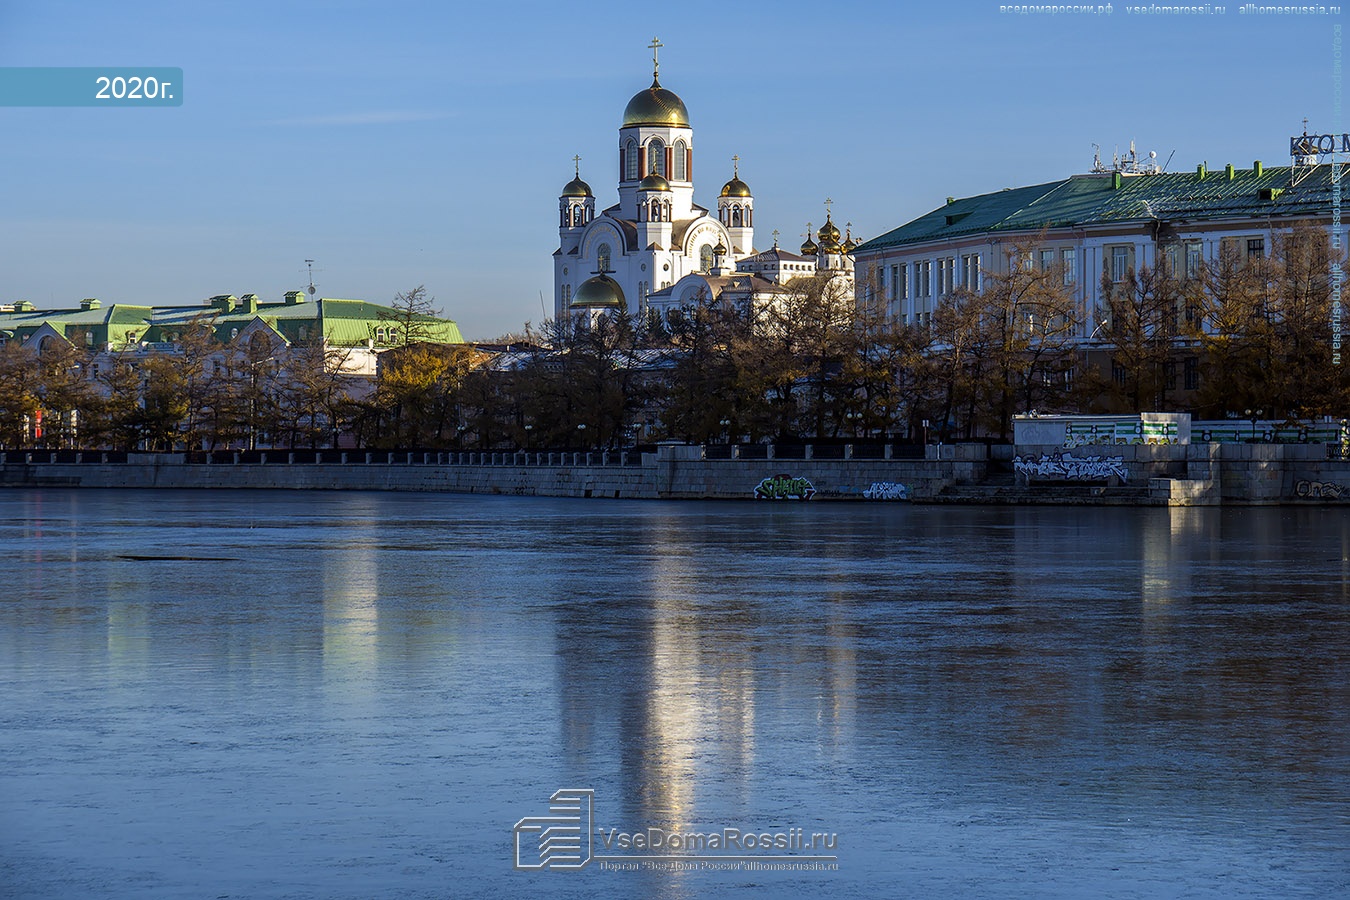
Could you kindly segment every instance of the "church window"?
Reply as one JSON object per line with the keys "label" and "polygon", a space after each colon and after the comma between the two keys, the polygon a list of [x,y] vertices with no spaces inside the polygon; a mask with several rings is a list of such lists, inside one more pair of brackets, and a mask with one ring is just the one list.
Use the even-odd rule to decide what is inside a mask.
{"label": "church window", "polygon": [[734,207],[732,210],[732,223],[733,227],[739,227],[742,223],[742,212],[740,207]]}
{"label": "church window", "polygon": [[673,146],[672,172],[671,179],[677,181],[688,181],[687,166],[687,148],[684,140],[677,140]]}
{"label": "church window", "polygon": [[610,271],[611,253],[612,255],[611,247],[605,243],[601,243],[597,250],[597,269],[602,272]]}
{"label": "church window", "polygon": [[708,272],[712,270],[714,261],[713,254],[713,249],[711,245],[705,244],[700,248],[700,271],[704,272]]}
{"label": "church window", "polygon": [[654,138],[648,145],[647,151],[648,165],[649,172],[666,177],[665,147],[663,142],[658,138]]}
{"label": "church window", "polygon": [[629,139],[626,144],[625,149],[625,180],[636,180],[639,178],[638,171],[638,147],[636,141]]}

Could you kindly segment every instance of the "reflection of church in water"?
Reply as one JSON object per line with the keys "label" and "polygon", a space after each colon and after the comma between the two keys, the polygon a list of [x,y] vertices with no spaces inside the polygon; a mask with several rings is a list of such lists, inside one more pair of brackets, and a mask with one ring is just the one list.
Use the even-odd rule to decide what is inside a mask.
{"label": "reflection of church in water", "polygon": [[597,214],[592,190],[579,174],[565,186],[560,197],[560,247],[555,253],[555,317],[626,307],[634,317],[655,309],[660,314],[703,297],[741,301],[771,299],[791,279],[827,271],[849,279],[851,290],[853,240],[849,234],[844,239],[828,215],[815,244],[808,235],[800,255],[779,249],[776,238],[770,250],[754,250],[754,202],[749,186],[739,178],[738,165],[718,196],[716,215],[694,202],[694,141],[684,101],[659,84],[658,41],[653,40],[654,83],[628,101],[619,131],[619,202]]}

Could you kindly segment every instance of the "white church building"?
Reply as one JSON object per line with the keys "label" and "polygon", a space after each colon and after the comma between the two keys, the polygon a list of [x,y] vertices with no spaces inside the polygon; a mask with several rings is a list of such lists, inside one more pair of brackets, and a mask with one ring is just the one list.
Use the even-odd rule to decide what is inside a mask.
{"label": "white church building", "polygon": [[832,256],[783,258],[775,240],[773,249],[762,253],[754,248],[754,201],[749,186],[739,178],[738,166],[719,192],[715,214],[694,201],[695,146],[689,115],[683,100],[659,84],[658,40],[653,40],[653,83],[628,101],[618,135],[619,166],[618,203],[596,214],[596,197],[577,171],[559,196],[559,248],[554,252],[555,319],[579,313],[626,308],[633,317],[663,314],[701,294],[716,298],[727,287],[746,297],[769,297],[790,277],[810,276],[822,269],[845,269],[851,282],[852,259],[839,249],[837,228],[829,221],[821,234],[834,234]]}

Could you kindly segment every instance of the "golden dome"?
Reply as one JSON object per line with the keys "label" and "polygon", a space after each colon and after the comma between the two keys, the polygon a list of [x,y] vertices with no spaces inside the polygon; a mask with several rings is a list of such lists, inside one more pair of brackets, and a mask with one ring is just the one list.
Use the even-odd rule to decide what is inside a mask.
{"label": "golden dome", "polygon": [[714,254],[720,256],[725,256],[727,252],[727,248],[720,238],[713,250]]}
{"label": "golden dome", "polygon": [[806,241],[801,246],[800,251],[802,256],[814,256],[817,254],[819,249],[815,243],[808,237]]}
{"label": "golden dome", "polygon": [[591,189],[587,183],[577,177],[568,183],[564,188],[560,196],[565,198],[568,197],[578,197],[589,198],[593,197]]}
{"label": "golden dome", "polygon": [[654,172],[642,178],[638,186],[638,190],[643,191],[672,191],[669,182],[662,176]]}
{"label": "golden dome", "polygon": [[841,246],[842,253],[850,254],[855,250],[859,243],[853,241],[851,237],[851,226],[846,232],[846,236],[844,241]]}
{"label": "golden dome", "polygon": [[689,127],[689,119],[687,110],[682,100],[672,92],[660,87],[659,82],[655,78],[651,87],[634,95],[625,108],[622,127],[638,125],[652,125],[682,127]]}
{"label": "golden dome", "polygon": [[742,181],[737,177],[735,177],[723,186],[720,193],[720,197],[727,198],[748,198],[752,197],[750,189],[747,184]]}
{"label": "golden dome", "polygon": [[827,214],[827,220],[818,232],[818,237],[823,244],[830,243],[837,244],[841,234],[837,228]]}
{"label": "golden dome", "polygon": [[626,303],[621,286],[605,274],[599,274],[582,283],[577,290],[570,304],[570,309],[589,308],[624,308]]}

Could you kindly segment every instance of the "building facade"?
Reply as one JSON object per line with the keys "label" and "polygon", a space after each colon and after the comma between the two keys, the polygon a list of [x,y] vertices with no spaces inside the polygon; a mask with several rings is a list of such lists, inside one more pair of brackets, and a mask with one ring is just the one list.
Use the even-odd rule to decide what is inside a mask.
{"label": "building facade", "polygon": [[1121,283],[1139,269],[1164,267],[1183,277],[1197,272],[1202,263],[1214,263],[1228,247],[1247,257],[1269,255],[1276,235],[1304,222],[1329,227],[1332,219],[1332,167],[1304,157],[1289,166],[1266,167],[1258,160],[1249,168],[1228,167],[1212,172],[1202,163],[1194,172],[1164,173],[1155,164],[1138,162],[1132,156],[1114,166],[1046,183],[958,199],[858,246],[854,251],[860,300],[881,302],[900,322],[927,325],[939,303],[958,289],[981,290],[988,273],[1006,273],[1011,264],[1057,269],[1079,307],[1079,338],[1090,343],[1102,323],[1103,285]]}

